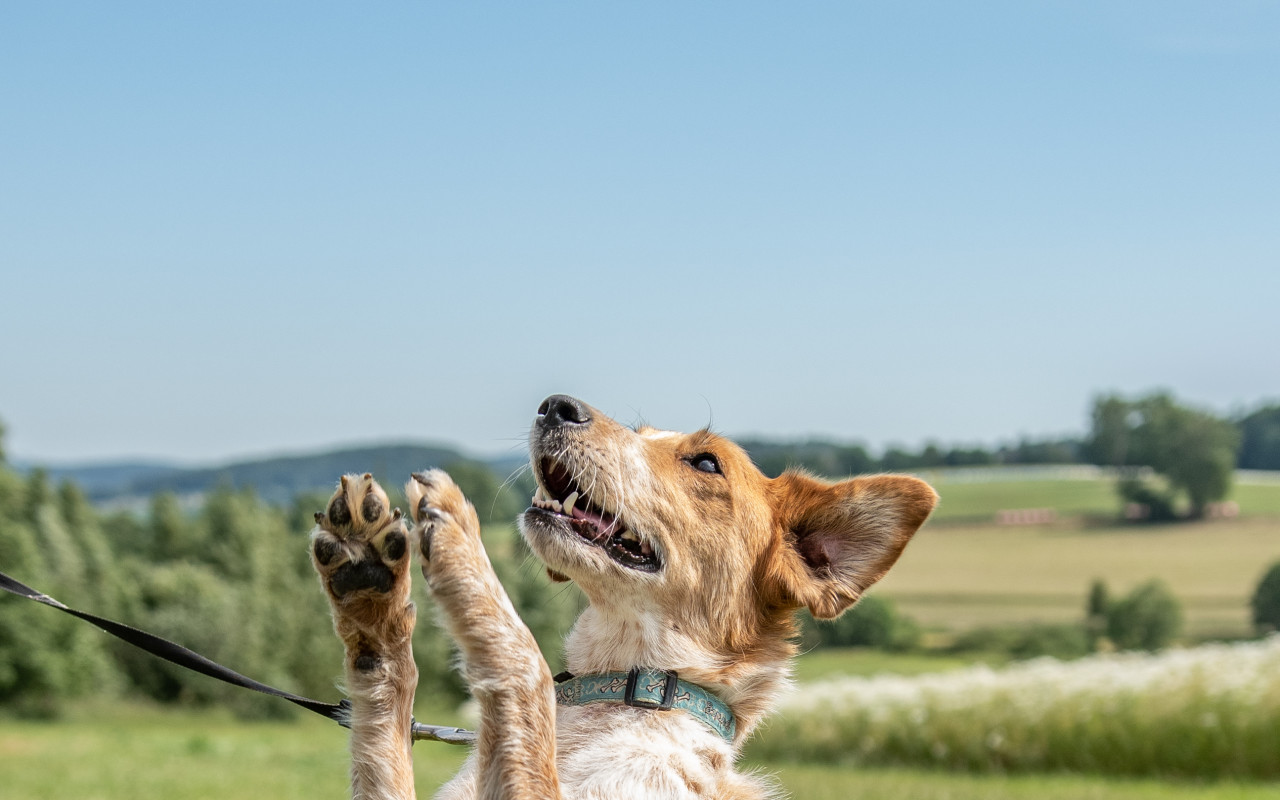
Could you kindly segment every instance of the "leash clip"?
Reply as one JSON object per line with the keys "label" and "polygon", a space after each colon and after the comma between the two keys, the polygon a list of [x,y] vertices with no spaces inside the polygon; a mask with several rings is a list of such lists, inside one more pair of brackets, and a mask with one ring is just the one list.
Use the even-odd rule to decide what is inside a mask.
{"label": "leash clip", "polygon": [[646,709],[659,710],[670,710],[673,706],[678,686],[678,673],[674,671],[665,671],[665,680],[661,702],[656,702],[647,697],[636,698],[636,691],[640,674],[640,667],[632,667],[628,673],[624,698],[625,705]]}

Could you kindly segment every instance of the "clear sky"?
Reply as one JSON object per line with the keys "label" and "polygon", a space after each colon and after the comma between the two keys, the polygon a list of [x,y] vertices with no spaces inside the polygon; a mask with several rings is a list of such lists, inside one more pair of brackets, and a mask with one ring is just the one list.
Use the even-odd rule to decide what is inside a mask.
{"label": "clear sky", "polygon": [[783,436],[818,434],[870,443],[979,442],[1082,431],[1094,393],[1169,388],[1186,401],[1227,412],[1280,394],[1280,2],[749,3],[4,2],[0,9],[0,409],[11,457],[67,462],[131,455],[205,461],[374,440],[443,439],[485,454],[515,450],[542,396],[570,392],[627,422]]}

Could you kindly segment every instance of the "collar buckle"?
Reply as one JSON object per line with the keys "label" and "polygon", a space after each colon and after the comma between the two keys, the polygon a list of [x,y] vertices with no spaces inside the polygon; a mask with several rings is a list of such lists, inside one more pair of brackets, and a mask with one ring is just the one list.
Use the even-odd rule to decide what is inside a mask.
{"label": "collar buckle", "polygon": [[625,705],[646,709],[669,711],[673,706],[677,692],[679,679],[677,671],[661,671],[665,676],[661,701],[656,702],[648,697],[636,697],[637,686],[640,678],[640,667],[632,667],[628,673],[624,697]]}

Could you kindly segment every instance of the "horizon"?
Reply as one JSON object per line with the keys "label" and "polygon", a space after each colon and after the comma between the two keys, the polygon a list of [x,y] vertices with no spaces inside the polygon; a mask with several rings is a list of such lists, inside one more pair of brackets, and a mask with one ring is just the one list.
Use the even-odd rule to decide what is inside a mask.
{"label": "horizon", "polygon": [[[298,458],[350,450],[377,449],[389,447],[417,447],[453,450],[465,458],[483,461],[494,461],[523,458],[524,442],[502,449],[478,450],[450,440],[403,437],[369,440],[336,440],[295,449],[251,451],[202,460],[188,460],[141,454],[125,454],[87,460],[51,460],[28,457],[21,454],[6,453],[8,462],[20,469],[44,468],[79,469],[103,466],[150,466],[183,469],[205,469],[266,460]],[[857,438],[845,438],[819,432],[803,433],[793,436],[780,436],[750,432],[737,434],[712,428],[713,432],[727,437],[736,443],[753,442],[782,445],[812,443],[863,447],[872,457],[881,458],[891,449],[919,452],[932,445],[943,449],[983,449],[993,452],[1025,442],[1084,441],[1089,435],[1088,429],[1041,434],[1023,434],[1001,437],[991,441],[947,441],[936,438],[925,438],[914,442],[892,441],[876,443]],[[1206,408],[1221,418],[1234,421],[1251,412],[1280,404],[1280,400],[1264,399],[1252,404],[1237,404],[1227,414]]]}
{"label": "horizon", "polygon": [[972,444],[1079,434],[1095,394],[1171,391],[1182,403],[1228,415],[1280,398],[1276,297],[1280,296],[1279,126],[1280,4],[1040,3],[774,6],[766,3],[505,6],[349,8],[338,4],[231,2],[207,9],[128,2],[8,6],[0,14],[0,100],[8,110],[0,200],[0,419],[11,459],[65,464],[139,458],[207,464],[246,456],[324,450],[339,442],[440,440],[479,455],[518,451],[537,404],[550,393],[571,393],[623,422],[789,440],[816,436],[875,447]]}

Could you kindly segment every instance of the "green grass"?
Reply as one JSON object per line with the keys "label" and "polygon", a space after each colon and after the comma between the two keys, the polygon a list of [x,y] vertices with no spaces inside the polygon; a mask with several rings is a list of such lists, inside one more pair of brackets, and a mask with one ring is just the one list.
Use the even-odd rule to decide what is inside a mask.
{"label": "green grass", "polygon": [[805,653],[797,659],[795,671],[796,680],[803,682],[842,676],[872,677],[880,674],[913,675],[948,671],[968,666],[978,659],[994,666],[1006,659],[979,659],[969,656],[958,656],[929,653],[890,653],[878,650],[862,648],[824,648]]}
{"label": "green grass", "polygon": [[[1120,507],[1113,480],[1100,478],[1033,480],[966,481],[958,477],[963,471],[923,476],[933,481],[941,496],[941,501],[933,516],[934,523],[991,521],[999,510],[1045,508],[1053,509],[1059,518],[1086,517],[1107,519],[1117,517]],[[1236,482],[1230,498],[1239,504],[1241,516],[1280,516],[1280,482],[1250,482],[1254,479],[1245,478],[1245,483]]]}
{"label": "green grass", "polygon": [[1093,579],[1105,579],[1115,597],[1152,578],[1164,579],[1184,605],[1189,637],[1244,636],[1250,632],[1248,600],[1267,566],[1280,559],[1280,517],[1253,517],[1162,525],[1090,527],[1075,523],[1030,527],[983,525],[927,525],[915,538],[897,564],[875,591],[896,602],[902,611],[932,629],[951,630],[1023,622],[1069,623],[1081,619],[1088,586]]}
{"label": "green grass", "polygon": [[1276,516],[1280,515],[1280,483],[1269,483],[1267,484],[1238,484],[1233,488],[1232,497],[1239,505],[1242,515],[1252,515],[1259,514]]}
{"label": "green grass", "polygon": [[1262,800],[1276,797],[1280,787],[1273,783],[1183,783],[1148,780],[1111,780],[1089,776],[1055,775],[1016,776],[959,774],[954,772],[875,768],[849,768],[789,764],[776,769],[783,785],[797,799],[810,800],[909,800]]}
{"label": "green grass", "polygon": [[963,482],[948,480],[944,477],[934,484],[941,497],[941,501],[933,517],[934,522],[975,521],[991,521],[997,511],[1008,509],[1053,508],[1060,517],[1087,515],[1094,516],[1116,515],[1119,505],[1113,483],[1108,480],[1043,480],[980,482]]}
{"label": "green grass", "polygon": [[[0,796],[33,800],[124,800],[184,800],[259,797],[277,800],[338,800],[347,797],[346,731],[319,717],[284,723],[246,723],[222,714],[109,705],[58,723],[0,720]],[[427,797],[460,766],[465,748],[424,742],[415,748],[415,769],[420,796]]]}
{"label": "green grass", "polygon": [[779,710],[747,752],[762,759],[867,766],[943,767],[968,772],[1021,773],[1077,772],[1148,777],[1280,779],[1280,639],[1145,654],[1097,656],[1070,662],[1042,660],[1020,663],[995,671],[983,667],[912,677],[843,678],[807,685],[783,699]]}
{"label": "green grass", "polygon": [[[30,800],[229,800],[252,797],[280,800],[340,800],[347,797],[345,735],[336,725],[317,718],[290,723],[246,724],[218,714],[119,706],[84,711],[74,718],[54,724],[0,719],[0,797]],[[763,764],[795,797],[807,800],[845,800],[853,794],[862,800],[1150,800],[1260,800],[1277,796],[1276,784],[1186,783],[1114,780],[1068,776],[976,776],[934,771]],[[425,742],[414,747],[418,797],[427,798],[459,767],[463,749]]]}

